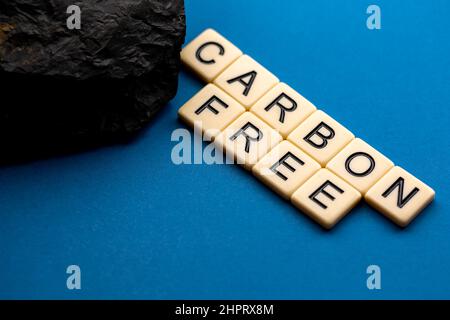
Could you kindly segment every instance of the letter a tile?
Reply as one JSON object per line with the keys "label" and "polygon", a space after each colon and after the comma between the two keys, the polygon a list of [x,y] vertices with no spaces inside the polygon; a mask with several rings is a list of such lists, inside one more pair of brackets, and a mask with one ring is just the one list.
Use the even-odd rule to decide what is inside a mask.
{"label": "letter a tile", "polygon": [[278,78],[250,57],[246,55],[243,55],[215,79],[214,83],[220,87],[244,106],[247,110],[263,95],[279,82]]}

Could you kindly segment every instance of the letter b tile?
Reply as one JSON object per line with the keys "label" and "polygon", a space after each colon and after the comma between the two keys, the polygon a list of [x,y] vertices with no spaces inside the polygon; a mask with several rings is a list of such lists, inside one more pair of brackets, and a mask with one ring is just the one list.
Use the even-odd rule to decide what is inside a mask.
{"label": "letter b tile", "polygon": [[339,221],[358,203],[361,198],[361,194],[349,184],[326,169],[321,169],[308,180],[298,189],[294,193],[291,198],[292,203],[306,214],[325,228],[330,229]]}
{"label": "letter b tile", "polygon": [[229,41],[212,29],[207,29],[182,49],[181,55],[181,59],[185,65],[191,69],[205,81],[210,82],[235,60],[242,55],[242,52]]}
{"label": "letter b tile", "polygon": [[324,167],[332,158],[352,140],[354,139],[354,135],[347,129],[335,120],[322,111],[319,110],[315,112],[302,123],[288,136],[288,140],[290,141],[306,152]]}
{"label": "letter b tile", "polygon": [[433,201],[435,194],[434,190],[418,179],[400,167],[396,166],[380,179],[365,195],[365,200],[373,207],[400,226],[404,227],[408,225],[429,203]]}
{"label": "letter b tile", "polygon": [[226,152],[227,157],[235,159],[237,163],[242,165],[249,171],[256,162],[282,140],[282,136],[263,121],[253,114],[249,112],[245,112],[218,135],[214,141],[218,149]]}

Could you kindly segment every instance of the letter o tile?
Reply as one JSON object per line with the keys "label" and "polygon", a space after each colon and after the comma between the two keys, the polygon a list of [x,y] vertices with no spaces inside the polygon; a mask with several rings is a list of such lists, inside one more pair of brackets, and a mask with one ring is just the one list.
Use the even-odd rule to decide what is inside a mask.
{"label": "letter o tile", "polygon": [[326,166],[329,170],[336,174],[351,184],[360,192],[364,194],[385,174],[394,166],[393,162],[361,139],[357,138],[351,142],[332,159]]}

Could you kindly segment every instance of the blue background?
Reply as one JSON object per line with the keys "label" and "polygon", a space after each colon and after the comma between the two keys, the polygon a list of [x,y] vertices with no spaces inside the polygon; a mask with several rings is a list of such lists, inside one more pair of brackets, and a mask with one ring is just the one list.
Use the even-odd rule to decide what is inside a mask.
{"label": "blue background", "polygon": [[[188,42],[207,27],[213,27],[330,115],[436,190],[436,201],[405,230],[398,228],[363,202],[329,233],[323,230],[287,202],[283,201],[249,174],[236,166],[172,165],[171,150],[176,143],[170,139],[173,130],[183,126],[177,119],[177,109],[204,85],[185,71],[181,73],[178,95],[133,143],[0,168],[0,298],[147,298],[151,299],[230,298],[370,298],[450,298],[450,230],[448,174],[449,148],[450,82],[450,2],[445,0],[397,1],[374,1],[382,9],[382,30],[370,31],[366,27],[368,1],[230,1],[187,1]],[[382,268],[382,291],[369,291],[366,287],[366,266],[376,264]],[[82,272],[82,291],[66,290],[66,267],[71,264],[80,265]]]}

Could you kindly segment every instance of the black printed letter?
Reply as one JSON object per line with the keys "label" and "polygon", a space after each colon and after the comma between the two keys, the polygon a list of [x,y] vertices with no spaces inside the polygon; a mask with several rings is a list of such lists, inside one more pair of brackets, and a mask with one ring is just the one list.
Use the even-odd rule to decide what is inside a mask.
{"label": "black printed letter", "polygon": [[290,152],[287,152],[282,158],[270,167],[270,170],[276,174],[278,176],[285,181],[288,179],[285,175],[278,171],[277,169],[280,165],[284,165],[287,168],[292,172],[296,172],[296,169],[289,164],[289,163],[285,161],[289,158],[291,158],[301,165],[304,165],[304,161],[303,161]]}
{"label": "black printed letter", "polygon": [[212,106],[212,103],[216,101],[218,103],[224,107],[224,108],[228,108],[228,104],[227,104],[219,98],[217,96],[213,95],[213,96],[194,112],[198,115],[206,109],[208,109],[216,115],[220,112]]}
{"label": "black printed letter", "polygon": [[216,42],[206,42],[199,47],[196,52],[196,58],[201,62],[205,64],[214,64],[215,62],[215,60],[214,59],[206,60],[201,56],[201,53],[205,47],[206,48],[208,46],[216,46],[219,50],[219,55],[223,56],[225,52],[225,51],[224,47],[220,44]]}
{"label": "black printed letter", "polygon": [[[268,111],[272,108],[272,107],[276,105],[280,107],[280,114],[279,121],[284,124],[285,114],[286,111],[291,112],[297,109],[297,104],[294,100],[284,93],[282,93],[263,110]],[[283,98],[287,99],[291,105],[289,109],[280,102]]]}
{"label": "black printed letter", "polygon": [[[245,137],[246,141],[245,148],[245,152],[249,153],[251,140],[256,142],[259,141],[263,138],[263,134],[256,126],[249,122],[248,122],[232,136],[229,139],[233,141],[236,140],[238,136],[242,134]],[[256,137],[251,136],[247,134],[246,130],[250,128],[256,133]]]}
{"label": "black printed letter", "polygon": [[[321,149],[326,147],[328,143],[328,140],[334,138],[335,134],[334,130],[329,126],[323,122],[322,122],[314,128],[305,138],[304,136],[304,140],[311,145],[316,148]],[[318,144],[311,140],[311,138],[316,135],[323,141],[319,144]],[[328,131],[328,134],[324,134],[319,130],[323,128]]]}
{"label": "black printed letter", "polygon": [[[250,90],[257,75],[257,73],[256,71],[252,71],[236,77],[226,81],[230,84],[237,81],[242,84],[245,88],[242,95],[247,96]],[[250,78],[247,82],[242,79],[248,78],[249,76]]]}
{"label": "black printed letter", "polygon": [[[346,170],[351,174],[355,176],[360,177],[366,176],[372,172],[374,170],[375,166],[375,161],[372,156],[364,152],[355,152],[346,159],[345,166]],[[369,168],[362,172],[356,172],[352,170],[350,164],[352,160],[360,156],[362,156],[366,158],[370,161],[370,165]]]}
{"label": "black printed letter", "polygon": [[328,180],[324,183],[308,197],[317,204],[324,209],[327,209],[327,206],[321,202],[316,198],[318,194],[322,193],[330,199],[335,201],[335,197],[329,193],[324,189],[328,186],[330,186],[337,191],[342,194],[344,191],[330,181]]}
{"label": "black printed letter", "polygon": [[381,195],[385,198],[394,190],[395,190],[398,186],[399,190],[397,198],[397,205],[400,209],[401,208],[410,200],[414,197],[417,192],[419,192],[419,190],[416,186],[404,199],[403,197],[404,185],[404,178],[400,177]]}

